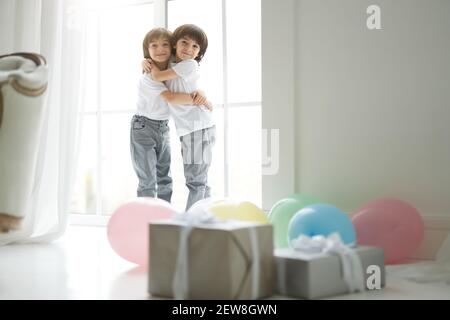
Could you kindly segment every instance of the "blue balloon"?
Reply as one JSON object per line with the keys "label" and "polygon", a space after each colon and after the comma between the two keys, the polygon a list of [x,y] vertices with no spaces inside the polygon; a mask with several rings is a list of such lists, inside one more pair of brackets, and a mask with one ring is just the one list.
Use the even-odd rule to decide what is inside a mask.
{"label": "blue balloon", "polygon": [[318,235],[327,236],[332,233],[337,232],[345,244],[356,244],[356,232],[353,224],[348,215],[343,212],[339,209],[329,204],[315,204],[313,205],[307,206],[298,211],[291,219],[288,228],[288,234],[289,242],[302,234],[311,237]]}

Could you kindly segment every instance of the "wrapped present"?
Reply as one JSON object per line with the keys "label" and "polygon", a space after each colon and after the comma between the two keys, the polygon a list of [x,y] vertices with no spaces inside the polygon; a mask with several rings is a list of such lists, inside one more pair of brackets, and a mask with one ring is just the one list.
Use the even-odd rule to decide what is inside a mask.
{"label": "wrapped present", "polygon": [[327,238],[322,236],[309,237],[302,235],[291,243],[291,248],[275,250],[276,280],[276,290],[279,294],[300,298],[312,299],[341,294],[363,291],[367,289],[379,289],[385,285],[385,276],[384,253],[382,249],[377,247],[362,246],[352,247],[344,245],[337,234],[333,234]]}
{"label": "wrapped present", "polygon": [[216,219],[202,218],[195,221],[189,221],[191,214],[180,214],[174,219],[150,223],[149,268],[149,292],[153,295],[181,299],[254,299],[266,297],[272,295],[273,279],[273,241],[271,225],[239,221],[217,221]]}

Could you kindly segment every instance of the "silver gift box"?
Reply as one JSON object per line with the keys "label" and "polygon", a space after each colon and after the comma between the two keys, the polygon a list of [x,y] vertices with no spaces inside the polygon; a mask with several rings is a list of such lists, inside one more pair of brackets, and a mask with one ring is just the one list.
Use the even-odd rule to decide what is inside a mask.
{"label": "silver gift box", "polygon": [[[207,225],[198,225],[193,228],[188,240],[188,287],[187,299],[251,299],[253,282],[252,273],[258,264],[259,268],[258,284],[258,298],[263,298],[271,295],[273,287],[273,248],[272,225],[266,224],[239,222],[230,222]],[[175,221],[168,220],[150,223],[149,270],[149,291],[152,295],[173,298],[173,282],[179,250],[179,243],[180,235],[184,225]],[[252,247],[249,235],[249,229],[254,229],[257,236],[259,261],[253,261]]]}
{"label": "silver gift box", "polygon": [[[348,286],[344,280],[341,262],[339,256],[331,254],[320,253],[312,254],[297,252],[291,249],[275,249],[276,278],[275,288],[278,293],[284,295],[299,298],[312,299],[335,295],[348,293]],[[385,276],[384,253],[383,248],[364,246],[359,246],[354,249],[361,261],[366,289],[372,289],[367,287],[368,279],[371,284],[374,277],[379,276],[380,287],[385,287]],[[379,273],[373,271],[373,269],[377,269]]]}

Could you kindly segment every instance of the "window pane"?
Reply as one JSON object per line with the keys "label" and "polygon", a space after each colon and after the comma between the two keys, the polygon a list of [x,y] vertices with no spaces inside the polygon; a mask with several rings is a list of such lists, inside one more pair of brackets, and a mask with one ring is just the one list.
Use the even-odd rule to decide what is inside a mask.
{"label": "window pane", "polygon": [[215,122],[216,126],[216,142],[213,151],[213,156],[211,166],[209,170],[208,177],[211,188],[211,197],[223,198],[225,194],[224,191],[224,130],[224,112],[223,108],[215,108],[213,112]]}
{"label": "window pane", "polygon": [[223,75],[222,52],[222,36],[221,1],[217,0],[175,0],[168,3],[168,25],[170,30],[173,31],[179,26],[183,24],[195,24],[204,30],[208,38],[208,47],[205,55],[200,64],[201,68],[200,86],[210,100],[214,104],[223,104]]}
{"label": "window pane", "polygon": [[141,74],[141,62],[143,58],[142,46],[142,42],[146,33],[153,28],[153,4],[145,4],[147,5],[127,6],[113,8],[101,11],[100,16],[100,68],[101,82],[100,89],[102,108],[103,110],[108,109],[134,110],[137,96],[137,86],[139,78]]}
{"label": "window pane", "polygon": [[102,128],[101,133],[102,151],[101,167],[102,199],[102,210],[101,214],[109,215],[119,206],[131,198],[136,197],[136,193],[138,182],[137,177],[132,166],[130,151],[130,124],[133,113],[124,113],[122,114],[108,114],[102,116]]}
{"label": "window pane", "polygon": [[73,193],[70,205],[70,213],[87,214],[95,214],[96,210],[97,189],[97,142],[97,118],[94,116],[84,116],[81,131],[81,135],[78,165]]}
{"label": "window pane", "polygon": [[[228,102],[238,102],[261,101],[261,25],[260,0],[226,0],[226,6],[227,10],[226,14],[227,20],[227,57],[228,89]],[[280,47],[280,59],[283,59],[283,49]]]}
{"label": "window pane", "polygon": [[261,126],[261,109],[259,105],[252,107],[235,107],[229,109],[228,135],[229,139],[229,166],[230,176],[229,185],[230,197],[243,200],[250,201],[259,206],[262,206],[261,197],[261,139],[262,135]]}

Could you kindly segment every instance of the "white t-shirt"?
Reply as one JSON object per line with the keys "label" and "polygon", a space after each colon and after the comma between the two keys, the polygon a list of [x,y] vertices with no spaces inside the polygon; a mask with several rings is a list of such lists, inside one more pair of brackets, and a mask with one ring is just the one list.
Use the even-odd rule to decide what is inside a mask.
{"label": "white t-shirt", "polygon": [[[209,111],[194,105],[180,105],[170,104],[170,112],[174,120],[178,136],[182,136],[201,129],[212,127],[214,123],[211,112]],[[174,93],[187,93],[189,94],[198,89],[199,67],[197,61],[190,59],[175,63],[171,62],[170,66],[179,77],[165,81],[168,89]]]}
{"label": "white t-shirt", "polygon": [[161,98],[161,93],[168,90],[162,82],[154,81],[150,74],[143,74],[139,82],[138,87],[138,92],[137,109],[136,114],[142,116],[155,120],[168,120],[170,115],[169,107],[166,101]]}

